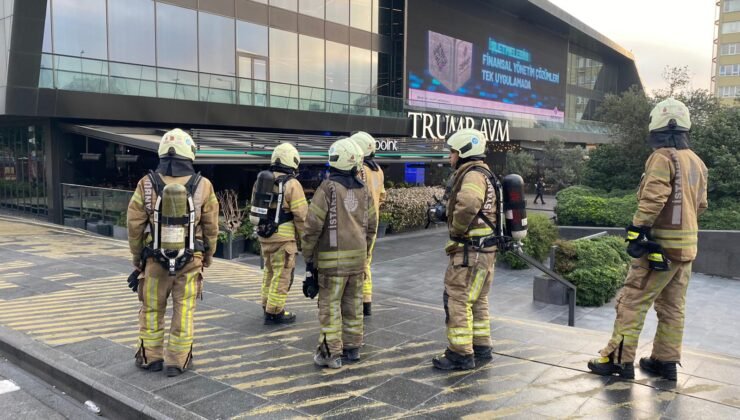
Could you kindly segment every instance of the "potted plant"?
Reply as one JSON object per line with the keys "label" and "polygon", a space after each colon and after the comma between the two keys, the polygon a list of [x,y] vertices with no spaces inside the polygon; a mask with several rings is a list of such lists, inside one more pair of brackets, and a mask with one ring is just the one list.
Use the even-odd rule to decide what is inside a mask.
{"label": "potted plant", "polygon": [[387,229],[390,224],[392,218],[390,213],[382,211],[381,210],[379,218],[379,222],[377,230],[377,238],[381,238],[385,236]]}
{"label": "potted plant", "polygon": [[113,237],[117,239],[124,240],[128,240],[127,220],[127,216],[126,212],[121,212],[118,217],[116,223],[113,227]]}
{"label": "potted plant", "polygon": [[244,236],[246,240],[244,252],[245,251],[253,254],[260,255],[261,251],[261,247],[256,232],[255,227],[252,223],[249,218],[250,207],[251,207],[248,201],[246,207],[243,209],[244,215],[241,226],[239,229],[238,234]]}
{"label": "potted plant", "polygon": [[220,224],[221,230],[218,237],[218,243],[215,256],[226,259],[233,259],[238,258],[240,253],[244,250],[246,239],[238,233],[244,217],[244,209],[239,207],[238,200],[238,194],[233,190],[225,190],[217,193],[217,197],[221,212]]}

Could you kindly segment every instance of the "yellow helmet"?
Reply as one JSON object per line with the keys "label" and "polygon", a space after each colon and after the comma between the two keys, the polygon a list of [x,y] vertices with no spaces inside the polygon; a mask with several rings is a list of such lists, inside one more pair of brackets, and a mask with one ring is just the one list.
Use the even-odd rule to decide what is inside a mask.
{"label": "yellow helmet", "polygon": [[669,98],[657,104],[650,114],[649,132],[656,132],[673,130],[678,131],[689,131],[691,127],[690,115],[689,110],[685,104],[673,98]]}
{"label": "yellow helmet", "polygon": [[357,147],[349,138],[343,138],[333,143],[328,152],[329,158],[329,165],[334,168],[345,171],[350,171],[353,169],[357,169],[362,163],[361,151]]}
{"label": "yellow helmet", "polygon": [[466,158],[476,156],[485,156],[486,150],[486,139],[482,132],[478,130],[468,128],[466,129],[462,129],[456,132],[447,140],[447,144],[450,148],[452,150],[459,152],[460,158]]}
{"label": "yellow helmet", "polygon": [[293,169],[297,169],[300,163],[300,156],[298,151],[292,144],[288,143],[282,143],[276,147],[273,151],[271,158],[271,165],[279,164]]}
{"label": "yellow helmet", "polygon": [[174,155],[194,161],[195,159],[196,146],[191,136],[183,130],[176,128],[164,134],[159,145],[158,154],[160,158]]}
{"label": "yellow helmet", "polygon": [[363,131],[359,131],[352,134],[350,138],[361,150],[363,152],[363,156],[366,157],[372,156],[376,151],[376,142],[373,136]]}

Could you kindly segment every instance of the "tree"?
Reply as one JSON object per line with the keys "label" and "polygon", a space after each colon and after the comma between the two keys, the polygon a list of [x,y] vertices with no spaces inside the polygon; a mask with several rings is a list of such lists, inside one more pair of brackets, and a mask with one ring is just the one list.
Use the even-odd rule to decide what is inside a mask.
{"label": "tree", "polygon": [[580,146],[572,147],[566,147],[564,140],[558,137],[552,137],[545,145],[543,152],[543,157],[545,168],[545,182],[559,190],[575,184],[579,183],[583,174],[585,153],[584,149]]}
{"label": "tree", "polygon": [[694,127],[691,134],[692,147],[705,163],[709,170],[709,200],[718,200],[726,197],[737,198],[740,191],[740,111],[732,108],[723,108],[709,117],[707,123]]}
{"label": "tree", "polygon": [[535,174],[536,163],[533,154],[525,151],[521,151],[517,153],[513,152],[507,152],[506,157],[506,169],[507,173],[520,175],[526,181],[533,178]]}

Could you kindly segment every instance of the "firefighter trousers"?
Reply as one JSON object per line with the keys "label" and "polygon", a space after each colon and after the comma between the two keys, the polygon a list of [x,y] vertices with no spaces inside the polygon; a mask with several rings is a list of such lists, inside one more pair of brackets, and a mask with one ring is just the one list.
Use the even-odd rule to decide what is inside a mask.
{"label": "firefighter trousers", "polygon": [[363,334],[364,330],[363,321],[362,289],[364,274],[359,274],[344,276],[330,276],[319,273],[319,290],[318,301],[321,332],[319,338],[319,350],[329,355],[341,354],[344,349],[360,348],[363,343]]}
{"label": "firefighter trousers", "polygon": [[488,294],[493,280],[495,253],[478,253],[471,250],[467,267],[463,266],[464,258],[463,253],[459,252],[451,255],[444,282],[445,287],[443,298],[446,316],[447,334],[450,350],[458,354],[467,356],[473,354],[473,345],[491,347]]}
{"label": "firefighter trousers", "polygon": [[612,337],[607,346],[599,352],[604,357],[614,353],[615,363],[631,363],[635,360],[639,336],[642,330],[647,312],[654,302],[658,320],[657,330],[653,343],[652,358],[666,362],[680,362],[684,323],[686,294],[691,274],[692,262],[671,262],[668,271],[651,271],[646,256],[638,259],[633,259],[623,287],[617,298],[616,309],[617,313]]}
{"label": "firefighter trousers", "polygon": [[297,246],[294,241],[281,243],[264,243],[261,245],[265,268],[264,268],[261,292],[262,304],[267,314],[279,314],[284,311],[288,293],[293,283],[295,263],[295,258],[297,251]]}
{"label": "firefighter trousers", "polygon": [[363,302],[368,303],[372,302],[372,278],[371,267],[372,259],[376,237],[373,237],[371,244],[370,251],[368,254],[367,262],[365,267],[364,276],[365,276],[362,287]]}
{"label": "firefighter trousers", "polygon": [[[139,348],[137,354],[145,366],[162,359],[167,366],[174,366],[185,369],[192,358],[192,350],[194,334],[194,315],[197,297],[202,293],[201,256],[195,256],[193,260],[173,276],[159,263],[152,258],[148,259],[144,275],[138,286],[138,294],[141,305],[139,313]],[[172,315],[168,343],[165,351],[164,346],[164,319],[168,298],[172,295]]]}

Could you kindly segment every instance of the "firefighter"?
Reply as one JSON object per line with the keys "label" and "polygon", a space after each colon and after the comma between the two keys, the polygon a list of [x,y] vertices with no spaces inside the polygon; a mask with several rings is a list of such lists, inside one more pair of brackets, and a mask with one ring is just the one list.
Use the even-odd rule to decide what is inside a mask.
{"label": "firefighter", "polygon": [[[368,133],[360,131],[353,134],[350,138],[360,149],[363,153],[363,162],[360,171],[360,177],[368,189],[373,202],[375,213],[379,216],[381,204],[385,201],[386,193],[384,186],[384,175],[383,171],[375,161],[376,143],[375,139]],[[372,275],[371,271],[372,255],[374,248],[376,238],[373,237],[365,271],[365,279],[363,285],[363,313],[366,317],[372,315]]]}
{"label": "firefighter", "polygon": [[450,239],[445,249],[449,257],[449,263],[445,274],[443,299],[446,316],[448,346],[445,352],[433,359],[433,366],[441,370],[463,369],[475,368],[475,359],[488,360],[492,358],[492,345],[490,334],[488,295],[493,278],[496,244],[482,242],[482,238],[494,236],[492,225],[496,223],[496,195],[493,183],[494,177],[485,163],[486,139],[480,131],[472,129],[462,129],[451,135],[447,142],[450,149],[450,162],[455,171],[447,205],[447,221]]}
{"label": "firefighter", "polygon": [[[203,268],[210,267],[217,241],[219,206],[211,181],[194,172],[195,144],[191,136],[178,128],[163,135],[158,152],[160,160],[157,169],[140,180],[128,206],[127,219],[129,244],[134,266],[141,273],[130,285],[138,294],[141,304],[139,315],[139,346],[135,356],[135,365],[150,372],[165,369],[167,376],[176,376],[186,371],[191,365],[194,333],[193,322],[197,296],[202,294]],[[164,349],[164,321],[167,299],[172,294],[172,313],[168,344]]]}
{"label": "firefighter", "polygon": [[[270,171],[260,173],[253,189],[255,196],[261,193],[260,189],[265,187],[264,193],[274,198],[265,209],[264,217],[258,220],[256,225],[265,266],[261,294],[264,311],[264,323],[270,325],[294,323],[297,315],[285,310],[287,295],[293,283],[296,254],[300,247],[300,238],[303,233],[308,206],[302,186],[296,178],[300,157],[295,147],[288,143],[283,143],[275,148],[272,154]],[[255,207],[256,200],[251,200]],[[263,181],[262,177],[270,178]]]}
{"label": "firefighter", "polygon": [[680,362],[685,312],[685,297],[691,274],[691,267],[697,253],[698,217],[707,207],[707,167],[689,147],[690,116],[688,108],[680,101],[670,98],[658,104],[651,112],[648,141],[653,151],[646,163],[638,194],[638,208],[627,231],[628,252],[633,258],[624,285],[617,299],[615,323],[612,338],[600,352],[601,357],[590,361],[587,365],[592,372],[602,375],[616,375],[629,379],[634,378],[634,363],[639,338],[647,311],[654,304],[659,319],[651,356],[640,360],[640,368],[671,381],[677,381],[677,366]]}
{"label": "firefighter", "polygon": [[359,350],[363,343],[363,319],[362,290],[364,274],[377,226],[377,216],[372,198],[364,183],[356,177],[364,155],[351,140],[344,138],[334,143],[329,150],[330,175],[318,188],[311,202],[302,243],[307,273],[303,289],[305,296],[313,299],[318,293],[319,318],[321,329],[319,344],[314,356],[314,362],[318,365],[336,369],[342,367],[342,356],[349,361],[355,362],[361,358]]}

